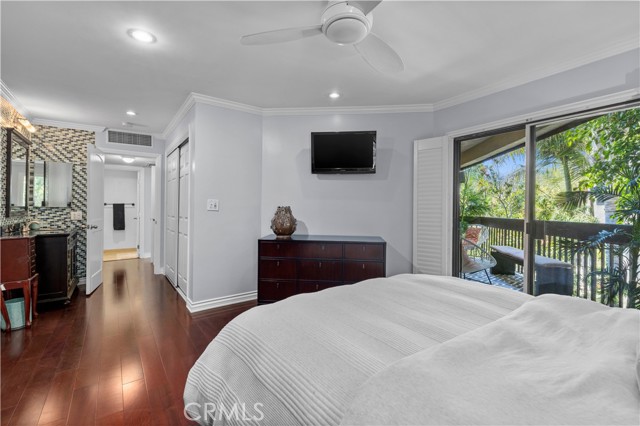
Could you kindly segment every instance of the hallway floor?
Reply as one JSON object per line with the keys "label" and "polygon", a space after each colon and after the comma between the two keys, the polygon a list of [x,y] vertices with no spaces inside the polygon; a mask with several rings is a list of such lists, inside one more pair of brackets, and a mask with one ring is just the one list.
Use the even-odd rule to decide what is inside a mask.
{"label": "hallway floor", "polygon": [[2,334],[1,363],[1,425],[169,425],[192,424],[183,417],[182,393],[189,369],[211,340],[232,318],[256,304],[251,302],[190,315],[182,299],[163,276],[153,275],[151,262],[136,259],[104,262],[104,284],[88,298],[82,293],[76,294],[68,306],[41,306],[38,318],[29,330],[24,329]]}

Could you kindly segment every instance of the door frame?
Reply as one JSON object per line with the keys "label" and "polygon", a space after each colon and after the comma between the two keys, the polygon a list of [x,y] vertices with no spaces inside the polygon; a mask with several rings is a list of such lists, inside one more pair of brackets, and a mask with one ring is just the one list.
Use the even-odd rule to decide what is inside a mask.
{"label": "door frame", "polygon": [[[151,212],[153,216],[149,222],[145,224],[138,214],[138,243],[140,243],[140,233],[148,226],[152,226],[152,231],[151,260],[153,264],[155,274],[163,273],[163,263],[164,259],[163,252],[162,237],[156,239],[156,227],[162,229],[164,222],[163,218],[164,208],[161,202],[157,202],[155,206],[145,206],[145,210],[155,207],[155,211]],[[147,158],[154,161],[156,168],[156,175],[162,171],[164,158],[163,154],[132,150],[115,149],[101,146],[100,149],[104,154],[109,154],[129,156]],[[151,188],[157,200],[162,201],[164,195],[162,182],[156,177],[155,181],[151,179],[152,186],[155,182],[155,186]],[[123,164],[122,166],[118,165],[116,166],[125,170],[125,167],[131,167],[127,170],[137,171],[143,173],[143,168],[139,166],[127,166]],[[138,188],[138,196],[141,196],[140,188]],[[138,250],[139,255],[141,250]],[[151,201],[153,202],[153,196]],[[153,219],[156,219],[155,223]]]}
{"label": "door frame", "polygon": [[[628,104],[638,103],[640,97],[640,89],[635,89],[582,101],[501,120],[490,123],[446,133],[453,146],[453,205],[451,209],[453,222],[451,241],[457,244],[459,237],[455,231],[460,220],[459,213],[459,191],[460,145],[462,141],[490,134],[501,133],[507,131],[506,129],[524,126],[525,132],[526,169],[524,249],[525,258],[523,275],[525,279],[524,283],[523,292],[533,295],[533,288],[534,268],[529,267],[533,262],[535,251],[535,241],[532,234],[532,228],[535,224],[535,203],[531,201],[535,193],[535,126],[572,117],[594,115],[601,111],[609,109],[616,109]],[[460,268],[460,254],[457,249],[452,251],[451,263],[452,267],[451,273],[455,277]]]}

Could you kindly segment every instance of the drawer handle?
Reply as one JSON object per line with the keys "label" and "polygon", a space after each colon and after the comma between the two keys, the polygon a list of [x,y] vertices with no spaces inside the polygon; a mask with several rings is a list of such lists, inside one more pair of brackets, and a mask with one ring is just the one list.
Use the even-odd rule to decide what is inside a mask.
{"label": "drawer handle", "polygon": [[362,246],[362,251],[365,252],[366,250],[366,246]]}
{"label": "drawer handle", "polygon": [[364,271],[365,267],[365,264],[362,264],[362,268]]}
{"label": "drawer handle", "polygon": [[323,268],[322,267],[322,262],[319,262],[319,269]]}
{"label": "drawer handle", "polygon": [[280,266],[280,262],[278,260],[276,263],[277,268],[278,267]]}
{"label": "drawer handle", "polygon": [[316,291],[317,290],[319,289],[319,285],[317,283],[315,286]]}
{"label": "drawer handle", "polygon": [[278,243],[276,246],[277,251],[278,250],[280,249],[280,245]]}
{"label": "drawer handle", "polygon": [[276,283],[276,288],[279,289],[279,282]]}

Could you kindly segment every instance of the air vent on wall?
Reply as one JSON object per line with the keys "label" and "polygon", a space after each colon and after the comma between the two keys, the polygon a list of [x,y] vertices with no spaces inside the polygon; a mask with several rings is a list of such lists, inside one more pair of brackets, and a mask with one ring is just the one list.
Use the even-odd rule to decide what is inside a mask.
{"label": "air vent on wall", "polygon": [[152,136],[150,135],[131,133],[116,131],[108,130],[108,142],[113,143],[131,145],[152,147]]}

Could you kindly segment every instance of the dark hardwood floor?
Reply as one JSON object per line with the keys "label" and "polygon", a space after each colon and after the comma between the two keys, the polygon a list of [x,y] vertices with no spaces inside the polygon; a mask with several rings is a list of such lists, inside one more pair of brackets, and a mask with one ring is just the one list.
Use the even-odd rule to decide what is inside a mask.
{"label": "dark hardwood floor", "polygon": [[189,369],[211,340],[232,318],[256,304],[250,302],[190,315],[182,299],[163,276],[154,276],[150,262],[136,259],[104,263],[103,285],[88,298],[83,294],[76,294],[69,305],[40,309],[40,314],[30,330],[23,329],[1,334],[1,425],[175,425],[192,424],[183,417],[182,393]]}

